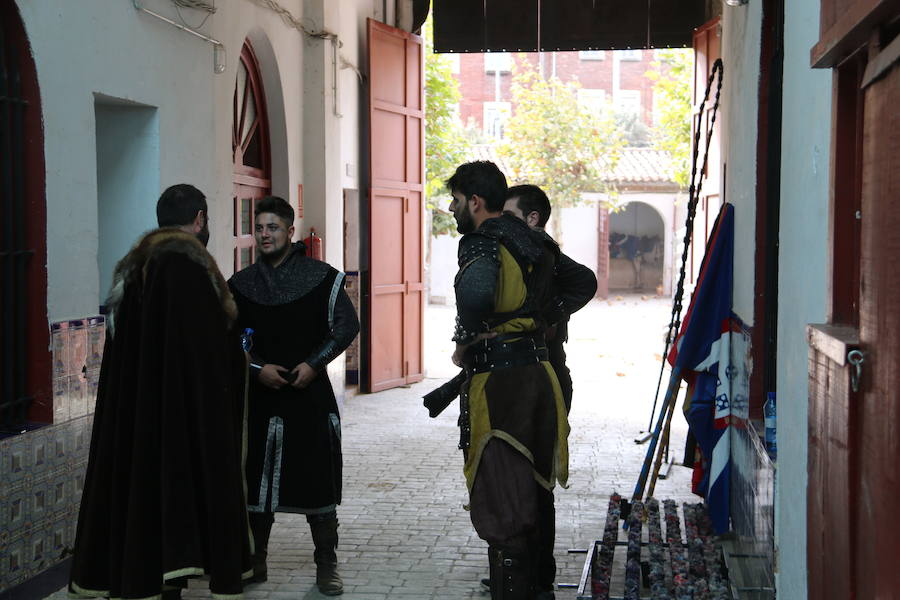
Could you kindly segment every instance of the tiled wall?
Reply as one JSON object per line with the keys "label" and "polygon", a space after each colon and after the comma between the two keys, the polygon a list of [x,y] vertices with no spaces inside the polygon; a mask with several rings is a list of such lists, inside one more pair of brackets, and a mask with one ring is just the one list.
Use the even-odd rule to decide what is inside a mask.
{"label": "tiled wall", "polygon": [[59,424],[92,413],[94,405],[105,336],[105,324],[103,316],[53,323],[51,327],[51,341],[53,362],[54,423]]}
{"label": "tiled wall", "polygon": [[746,557],[742,569],[756,585],[774,588],[774,500],[775,466],[770,459],[762,441],[762,424],[749,418],[749,380],[752,369],[750,331],[740,324],[732,337],[732,364],[737,370],[732,386],[734,425],[731,437],[732,474],[731,481],[731,514],[738,552]]}
{"label": "tiled wall", "polygon": [[61,560],[65,549],[73,546],[78,511],[87,463],[100,363],[105,336],[105,324],[102,316],[51,324],[51,344],[53,371],[54,423],[0,440],[0,542],[0,591],[14,587],[41,573]]}
{"label": "tiled wall", "polygon": [[73,547],[78,509],[84,482],[93,415],[86,415],[62,424],[49,426],[0,441],[0,479],[4,492],[0,498],[0,546],[5,550],[0,556],[0,590],[11,588],[37,575],[62,560],[64,549]]}

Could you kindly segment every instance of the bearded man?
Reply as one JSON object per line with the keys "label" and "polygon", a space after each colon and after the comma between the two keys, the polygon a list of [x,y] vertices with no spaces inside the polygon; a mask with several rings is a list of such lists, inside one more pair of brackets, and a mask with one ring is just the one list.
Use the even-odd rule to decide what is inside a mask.
{"label": "bearded man", "polygon": [[507,192],[506,178],[492,162],[479,161],[461,165],[445,184],[454,198],[450,206],[462,237],[459,244],[459,269],[455,281],[457,308],[454,361],[470,374],[461,390],[461,447],[464,451],[466,480],[470,496],[471,519],[478,535],[489,544],[490,588],[493,599],[522,600],[553,597],[552,591],[539,590],[536,575],[543,541],[554,536],[540,516],[553,510],[553,489],[557,482],[565,486],[568,473],[567,437],[569,430],[561,389],[547,356],[542,311],[552,300],[554,255],[546,250],[542,236],[515,216],[502,214]]}
{"label": "bearded man", "polygon": [[265,197],[255,207],[255,239],[259,261],[234,275],[229,282],[239,309],[239,327],[246,332],[251,365],[247,474],[250,520],[257,548],[254,558],[254,582],[267,580],[267,547],[275,512],[305,513],[315,545],[316,583],[323,595],[342,594],[344,585],[337,571],[338,522],[336,508],[341,501],[341,471],[342,465],[340,417],[332,386],[324,369],[349,346],[359,331],[358,318],[343,285],[345,275],[324,262],[305,256],[303,243],[292,244],[294,211],[283,198]]}
{"label": "bearded man", "polygon": [[160,228],[145,234],[116,267],[107,307],[107,336],[101,369],[89,458],[79,516],[69,588],[72,597],[151,598],[178,599],[188,577],[207,575],[213,597],[241,597],[242,578],[251,576],[251,550],[242,471],[244,379],[247,365],[234,325],[237,314],[234,300],[212,257],[204,248],[209,236],[206,199],[193,185],[181,184],[167,188],[156,204]]}

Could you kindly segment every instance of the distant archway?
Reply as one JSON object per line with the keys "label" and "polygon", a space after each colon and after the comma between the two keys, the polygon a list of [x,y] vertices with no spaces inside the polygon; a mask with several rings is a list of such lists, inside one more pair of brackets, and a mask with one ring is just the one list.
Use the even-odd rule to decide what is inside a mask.
{"label": "distant archway", "polygon": [[665,234],[664,221],[657,209],[647,203],[636,201],[628,204],[622,211],[609,214],[609,291],[651,293],[663,293],[663,283],[665,252]]}
{"label": "distant archway", "polygon": [[241,52],[233,99],[233,131],[232,140],[233,162],[233,202],[234,236],[233,267],[235,272],[252,264],[256,260],[253,234],[255,201],[271,193],[271,156],[268,120],[265,97],[259,65],[250,42],[246,39]]}

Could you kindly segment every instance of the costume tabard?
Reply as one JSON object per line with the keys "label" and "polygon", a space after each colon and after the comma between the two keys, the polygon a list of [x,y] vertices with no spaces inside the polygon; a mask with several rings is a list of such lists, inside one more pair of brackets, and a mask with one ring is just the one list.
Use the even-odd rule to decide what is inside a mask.
{"label": "costume tabard", "polygon": [[[471,517],[478,535],[489,543],[492,587],[498,597],[529,598],[536,584],[536,569],[556,569],[553,565],[540,565],[538,548],[553,540],[553,489],[557,481],[565,485],[568,472],[567,438],[569,430],[562,393],[549,359],[543,333],[542,311],[552,300],[553,252],[546,248],[541,234],[530,230],[520,219],[506,215],[484,221],[477,230],[462,237],[459,247],[459,270],[455,283],[458,315],[455,342],[469,345],[464,359],[471,376],[463,386],[461,397],[461,444],[465,451],[465,475],[470,494]],[[480,333],[493,332],[497,337],[472,343]]]}
{"label": "costume tabard", "polygon": [[[326,523],[335,546],[337,542],[335,508],[341,501],[341,472],[342,464],[340,418],[333,390],[324,368],[347,348],[359,331],[359,321],[344,288],[344,275],[327,264],[304,255],[302,244],[298,243],[275,269],[263,259],[235,274],[229,282],[239,309],[238,325],[242,331],[252,329],[249,417],[249,442],[247,463],[248,503],[258,548],[263,551],[255,568],[260,579],[264,578],[265,548],[274,512],[305,513],[313,528],[314,539],[317,535],[316,524]],[[290,370],[304,361],[319,373],[304,390],[288,386],[277,390],[261,385],[255,376],[264,364],[276,364]]]}
{"label": "costume tabard", "polygon": [[234,300],[212,257],[194,236],[172,228],[149,232],[116,266],[108,308],[107,339],[102,362],[89,459],[79,516],[69,590],[75,597],[157,598],[164,589],[183,586],[185,577],[206,575],[214,598],[240,598],[243,577],[251,576],[251,551],[242,472],[244,377],[248,366],[232,325],[237,315]]}

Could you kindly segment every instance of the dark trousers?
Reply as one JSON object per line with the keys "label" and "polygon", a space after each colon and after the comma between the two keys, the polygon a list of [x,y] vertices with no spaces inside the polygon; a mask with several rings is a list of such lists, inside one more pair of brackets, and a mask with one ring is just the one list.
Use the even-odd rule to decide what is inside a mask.
{"label": "dark trousers", "polygon": [[[274,521],[274,513],[270,512],[248,512],[251,530],[254,536],[255,548],[255,554],[258,556],[266,557],[268,542]],[[323,523],[337,520],[336,510],[325,513],[305,516],[312,529],[321,523]]]}
{"label": "dark trousers", "polygon": [[529,568],[533,569],[535,587],[540,591],[553,589],[556,567],[553,555],[555,536],[555,513],[553,493],[538,484],[534,479],[532,466],[528,459],[505,442],[495,438],[488,442],[483,452],[470,497],[471,519],[477,534],[491,546],[509,553],[527,558]]}

